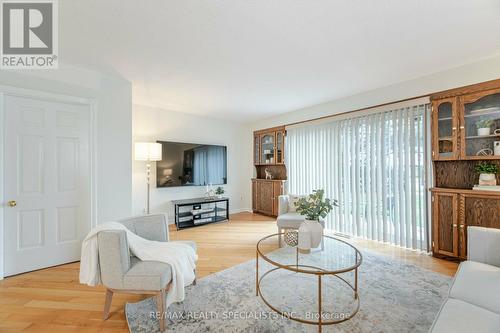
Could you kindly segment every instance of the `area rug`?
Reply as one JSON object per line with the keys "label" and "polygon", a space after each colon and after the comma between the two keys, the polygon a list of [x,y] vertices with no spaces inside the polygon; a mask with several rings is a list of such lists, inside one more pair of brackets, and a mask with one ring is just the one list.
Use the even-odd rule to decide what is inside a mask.
{"label": "area rug", "polygon": [[[368,250],[360,249],[363,255],[363,260],[359,272],[359,284],[360,306],[358,313],[349,320],[338,324],[323,327],[323,332],[427,332],[431,326],[434,319],[447,292],[451,278],[410,264],[406,264]],[[197,285],[188,287],[185,301],[170,306],[166,315],[167,332],[317,332],[316,326],[296,322],[276,314],[255,293],[255,259],[198,280]],[[317,277],[281,270],[269,274],[262,283],[261,291],[269,302],[282,310],[305,319],[317,319]],[[355,308],[351,290],[337,278],[325,278],[323,285],[324,319],[338,319],[347,314]],[[126,304],[125,311],[131,333],[160,332],[159,323],[155,316],[156,304],[152,297],[139,302]],[[261,259],[259,269],[262,273],[272,267]],[[353,273],[344,273],[343,278],[352,281]],[[273,257],[277,257],[281,254],[278,249]]]}

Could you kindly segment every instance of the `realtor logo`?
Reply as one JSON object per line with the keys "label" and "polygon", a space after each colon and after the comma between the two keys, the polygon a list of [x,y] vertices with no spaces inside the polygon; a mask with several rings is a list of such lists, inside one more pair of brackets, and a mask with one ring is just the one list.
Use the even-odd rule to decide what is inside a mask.
{"label": "realtor logo", "polygon": [[29,1],[11,0],[0,0],[2,24],[1,25],[2,31],[1,36],[2,40],[0,69],[50,69],[57,68],[58,64],[58,44],[57,35],[58,29],[57,4],[56,0],[33,0]]}

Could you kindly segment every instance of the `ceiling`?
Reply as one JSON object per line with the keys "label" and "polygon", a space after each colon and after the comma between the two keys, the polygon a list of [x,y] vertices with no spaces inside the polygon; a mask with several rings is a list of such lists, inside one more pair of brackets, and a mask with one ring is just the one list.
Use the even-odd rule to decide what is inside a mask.
{"label": "ceiling", "polygon": [[252,121],[437,72],[500,53],[500,0],[377,0],[205,0],[147,0],[66,0],[59,1],[60,39],[60,61],[121,76],[132,82],[134,103],[240,121]]}

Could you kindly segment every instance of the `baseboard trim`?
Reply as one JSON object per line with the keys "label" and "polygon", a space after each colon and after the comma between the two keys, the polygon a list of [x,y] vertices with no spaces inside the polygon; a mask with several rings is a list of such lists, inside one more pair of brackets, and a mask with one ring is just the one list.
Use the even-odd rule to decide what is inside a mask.
{"label": "baseboard trim", "polygon": [[230,209],[230,214],[235,214],[245,212],[250,212],[251,214],[252,210],[249,208],[242,208],[240,209]]}

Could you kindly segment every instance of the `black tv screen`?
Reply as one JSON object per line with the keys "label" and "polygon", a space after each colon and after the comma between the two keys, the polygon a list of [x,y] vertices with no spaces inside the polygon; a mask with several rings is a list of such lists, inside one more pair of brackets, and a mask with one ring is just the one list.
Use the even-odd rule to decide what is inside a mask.
{"label": "black tv screen", "polygon": [[162,160],[156,163],[157,167],[156,180],[157,178],[157,187],[195,186],[214,185],[220,185],[227,184],[227,146],[212,145],[158,141],[162,146]]}

